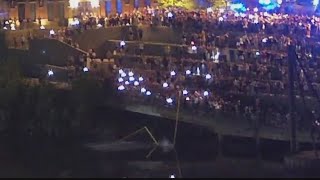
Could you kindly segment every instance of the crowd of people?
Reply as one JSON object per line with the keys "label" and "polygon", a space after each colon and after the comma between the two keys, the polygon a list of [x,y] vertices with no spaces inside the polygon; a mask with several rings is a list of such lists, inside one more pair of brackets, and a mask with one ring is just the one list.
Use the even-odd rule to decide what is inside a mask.
{"label": "crowd of people", "polygon": [[[155,26],[166,26],[179,29],[183,32],[179,44],[182,53],[176,57],[169,54],[162,56],[156,56],[143,50],[143,46],[148,46],[147,42],[139,46],[138,53],[129,53],[127,45],[119,43],[117,49],[108,49],[107,57],[97,57],[102,59],[114,59],[116,66],[113,70],[117,72],[115,77],[119,90],[129,93],[135,92],[139,99],[149,99],[153,97],[152,103],[159,102],[163,105],[174,107],[180,97],[184,108],[197,112],[231,112],[238,115],[242,114],[249,122],[257,118],[269,125],[280,127],[286,127],[288,120],[288,107],[286,102],[288,85],[288,46],[294,44],[301,67],[297,65],[295,81],[295,94],[303,98],[315,96],[313,89],[320,90],[319,51],[319,36],[320,18],[313,16],[290,15],[284,14],[273,14],[252,10],[245,13],[239,13],[227,11],[188,11],[177,8],[162,9],[152,8],[146,8],[141,11],[135,11],[130,14],[113,15],[106,18],[101,18],[96,21],[92,20],[75,24],[75,29],[101,28],[111,26],[133,26],[141,24]],[[317,113],[308,113],[311,109],[305,108],[296,112],[296,117],[299,121],[299,128],[306,129],[311,125],[311,121],[317,118]],[[65,41],[78,48],[80,46],[71,41],[72,30],[65,29],[55,33],[52,37]],[[88,52],[88,58],[93,59],[97,58],[94,48]],[[277,101],[265,101],[271,97],[276,98]],[[164,46],[158,46],[161,52]],[[282,98],[283,103],[278,102]],[[136,91],[127,91],[131,89]],[[178,92],[182,93],[181,97]]]}
{"label": "crowd of people", "polygon": [[[288,106],[284,103],[266,103],[261,95],[277,97],[279,96],[287,98],[288,80],[288,57],[287,48],[291,45],[295,45],[299,62],[302,66],[297,66],[295,81],[295,94],[303,98],[316,96],[311,88],[319,92],[319,85],[318,54],[317,50],[319,47],[316,35],[311,37],[310,31],[317,31],[316,17],[311,18],[300,16],[277,15],[278,19],[271,25],[263,25],[245,18],[241,15],[234,14],[232,20],[221,20],[221,16],[215,19],[207,14],[203,17],[201,13],[199,16],[183,16],[192,20],[184,19],[181,25],[185,30],[182,36],[183,53],[182,57],[165,57],[145,56],[138,56],[133,53],[131,59],[129,54],[118,58],[117,65],[121,68],[130,71],[137,71],[144,80],[137,83],[129,76],[120,73],[117,79],[121,91],[125,89],[136,89],[141,96],[146,95],[145,88],[149,90],[148,97],[152,93],[161,103],[177,105],[179,90],[183,93],[182,100],[185,105],[196,111],[200,108],[208,112],[222,111],[243,114],[248,120],[254,117],[262,118],[267,124],[279,127],[288,127]],[[295,113],[301,129],[306,129],[311,125],[310,121],[315,119],[316,115],[309,113],[305,117],[306,111],[300,111]],[[230,55],[232,51],[235,58],[224,58]],[[308,29],[313,22],[316,29]],[[118,50],[126,51],[124,47],[118,47]],[[192,28],[186,28],[191,21]],[[179,20],[179,11],[175,16]],[[269,17],[264,12],[260,14]],[[309,86],[308,81],[312,83],[312,87]],[[264,21],[271,21],[267,17]],[[222,34],[221,29],[226,29]],[[214,35],[217,31],[220,35]],[[252,98],[240,98],[239,96]],[[199,22],[199,27],[195,26]],[[203,27],[204,23],[208,27]]]}

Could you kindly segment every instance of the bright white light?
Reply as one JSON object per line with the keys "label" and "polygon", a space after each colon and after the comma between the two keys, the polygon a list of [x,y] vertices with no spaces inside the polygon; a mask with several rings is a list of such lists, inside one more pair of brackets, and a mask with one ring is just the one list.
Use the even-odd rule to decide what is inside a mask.
{"label": "bright white light", "polygon": [[191,73],[191,71],[190,70],[186,70],[186,75],[190,75]]}
{"label": "bright white light", "polygon": [[219,17],[219,20],[220,22],[224,20],[223,17]]}
{"label": "bright white light", "polygon": [[191,41],[191,45],[194,45],[194,43],[195,42]]}
{"label": "bright white light", "polygon": [[200,75],[200,69],[201,68],[197,67],[197,75]]}
{"label": "bright white light", "polygon": [[131,70],[128,74],[130,77],[134,75],[134,74]]}
{"label": "bright white light", "polygon": [[122,72],[124,73],[121,73],[121,77],[126,77],[126,73]]}
{"label": "bright white light", "polygon": [[129,85],[130,84],[129,81],[125,81],[125,85]]}
{"label": "bright white light", "polygon": [[126,43],[123,41],[121,41],[120,44],[120,46],[125,46]]}
{"label": "bright white light", "polygon": [[44,30],[45,28],[42,24],[40,27],[41,30]]}
{"label": "bright white light", "polygon": [[222,13],[226,10],[223,9],[219,9],[219,12]]}
{"label": "bright white light", "polygon": [[121,69],[119,69],[119,74],[121,74],[125,72]]}
{"label": "bright white light", "polygon": [[118,82],[123,82],[124,81],[122,77],[120,77],[119,79],[118,77]]}
{"label": "bright white light", "polygon": [[183,90],[183,95],[187,95],[188,93],[188,91],[187,90]]}
{"label": "bright white light", "polygon": [[146,89],[145,88],[141,88],[141,93],[145,93],[146,91]]}
{"label": "bright white light", "polygon": [[171,76],[175,76],[176,75],[175,71],[171,71],[170,74]]}
{"label": "bright white light", "polygon": [[136,80],[134,83],[134,86],[138,86],[139,84],[138,80],[137,82]]}
{"label": "bright white light", "polygon": [[83,72],[88,72],[90,70],[86,67],[84,67],[83,70]]}
{"label": "bright white light", "polygon": [[79,4],[79,0],[69,0],[70,8],[74,9],[78,8]]}
{"label": "bright white light", "polygon": [[277,0],[277,2],[280,6],[281,5],[283,1],[281,0]]}
{"label": "bright white light", "polygon": [[48,76],[53,76],[54,74],[52,70],[49,70],[48,72]]}
{"label": "bright white light", "polygon": [[176,177],[172,174],[171,176],[170,174],[170,178],[174,178]]}
{"label": "bright white light", "polygon": [[9,25],[9,21],[5,21],[5,24],[8,25]]}
{"label": "bright white light", "polygon": [[302,23],[300,21],[299,26],[302,26]]}
{"label": "bright white light", "polygon": [[11,29],[12,30],[16,30],[15,27],[15,25],[13,24],[10,25]]}
{"label": "bright white light", "polygon": [[7,27],[5,27],[2,29],[7,30]]}
{"label": "bright white light", "polygon": [[197,50],[197,47],[193,45],[191,48],[194,52],[195,51]]}
{"label": "bright white light", "polygon": [[55,35],[55,33],[53,29],[51,29],[49,33],[51,35]]}
{"label": "bright white light", "polygon": [[69,23],[74,26],[76,25],[79,25],[80,23],[78,19],[75,19]]}
{"label": "bright white light", "polygon": [[254,23],[257,24],[259,23],[257,18],[256,20],[255,18]]}
{"label": "bright white light", "polygon": [[212,76],[209,74],[208,74],[204,77],[207,79],[211,79]]}
{"label": "bright white light", "polygon": [[143,77],[139,77],[139,80],[140,82],[144,80]]}
{"label": "bright white light", "polygon": [[254,12],[258,12],[258,8],[257,7],[253,9]]}
{"label": "bright white light", "polygon": [[99,0],[90,0],[91,4],[91,7],[93,8],[97,8],[101,5],[99,5]]}
{"label": "bright white light", "polygon": [[122,85],[121,84],[118,88],[119,91],[121,91],[125,89],[126,88]]}
{"label": "bright white light", "polygon": [[211,7],[207,8],[207,13],[212,13],[213,11]]}
{"label": "bright white light", "polygon": [[171,104],[173,101],[173,99],[171,98],[167,98],[166,101],[167,103]]}
{"label": "bright white light", "polygon": [[150,96],[151,94],[150,90],[149,92],[148,90],[146,93],[147,96]]}
{"label": "bright white light", "polygon": [[136,79],[133,77],[129,77],[129,81],[134,81]]}
{"label": "bright white light", "polygon": [[261,40],[263,41],[261,42],[266,43],[268,39],[266,38],[265,38]]}
{"label": "bright white light", "polygon": [[189,101],[191,99],[188,97],[186,97],[186,100]]}
{"label": "bright white light", "polygon": [[97,27],[100,28],[103,26],[101,24],[97,24]]}
{"label": "bright white light", "polygon": [[209,95],[208,91],[204,91],[203,95],[206,96],[208,96]]}
{"label": "bright white light", "polygon": [[170,11],[168,14],[169,19],[170,18],[174,17],[173,16],[173,15]]}
{"label": "bright white light", "polygon": [[163,83],[163,87],[165,88],[168,87],[168,83],[164,82],[166,83]]}

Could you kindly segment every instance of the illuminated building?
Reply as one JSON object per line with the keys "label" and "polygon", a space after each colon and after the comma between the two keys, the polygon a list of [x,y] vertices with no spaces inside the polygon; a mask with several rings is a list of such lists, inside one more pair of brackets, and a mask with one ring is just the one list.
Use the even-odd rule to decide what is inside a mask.
{"label": "illuminated building", "polygon": [[130,13],[135,9],[142,8],[148,6],[152,6],[156,2],[153,0],[0,0],[0,19],[9,18],[19,20],[27,20],[36,22],[40,19],[45,22],[57,22],[60,20],[71,18],[81,15],[86,15],[96,17],[105,17],[111,14],[122,13]]}

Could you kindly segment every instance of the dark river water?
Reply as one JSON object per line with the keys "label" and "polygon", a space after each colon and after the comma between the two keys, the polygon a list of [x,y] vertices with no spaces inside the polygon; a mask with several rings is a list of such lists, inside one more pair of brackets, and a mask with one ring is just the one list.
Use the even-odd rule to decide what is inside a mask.
{"label": "dark river water", "polygon": [[[119,146],[122,151],[110,150],[110,144],[115,141],[145,126],[148,128],[157,141],[165,139],[168,144],[172,144],[174,131],[174,121],[152,117],[134,113],[122,112],[114,110],[107,112],[109,116],[105,118],[99,126],[107,129],[105,134],[98,136],[94,135],[78,138],[74,144],[66,142],[57,142],[48,140],[44,141],[26,140],[21,145],[13,145],[9,142],[3,141],[0,150],[0,157],[2,160],[0,164],[0,177],[130,177],[162,177],[166,178],[173,174],[177,177],[278,177],[297,177],[284,168],[283,158],[289,151],[289,143],[285,142],[266,140],[261,141],[261,150],[257,153],[254,140],[249,138],[225,137],[221,153],[219,153],[217,137],[215,133],[191,124],[179,123],[175,149],[164,150],[163,146],[157,147],[153,153],[147,158],[147,156],[153,148],[151,137],[144,131],[127,139],[129,141],[136,145],[141,145],[145,148],[133,150],[122,150],[129,148],[126,146]],[[307,144],[301,148],[310,148]]]}

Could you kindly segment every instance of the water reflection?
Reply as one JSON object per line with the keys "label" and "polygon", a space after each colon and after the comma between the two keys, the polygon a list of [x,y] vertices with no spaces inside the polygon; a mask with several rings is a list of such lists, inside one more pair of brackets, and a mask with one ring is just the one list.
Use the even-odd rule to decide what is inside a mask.
{"label": "water reflection", "polygon": [[[19,146],[9,146],[13,148],[1,153],[9,153],[12,158],[25,166],[28,172],[26,176],[39,177],[114,177],[118,178],[126,177],[130,178],[135,177],[140,177],[151,178],[149,177],[167,178],[171,175],[187,178],[195,177],[202,178],[210,177],[214,178],[219,177],[289,177],[283,166],[283,155],[288,152],[289,143],[261,140],[261,152],[257,155],[254,139],[245,138],[224,137],[223,140],[222,152],[218,153],[218,139],[215,133],[202,128],[197,127],[193,125],[180,123],[175,148],[172,146],[173,138],[174,121],[160,119],[134,114],[128,114],[123,117],[115,117],[114,120],[118,126],[115,131],[116,137],[112,139],[107,135],[103,138],[92,137],[73,144],[65,143],[59,144],[45,140],[46,143],[40,143],[26,140]],[[154,143],[146,133],[141,133],[133,137],[129,138],[123,143],[110,145],[114,142],[144,126],[148,127],[157,141],[159,141],[159,146],[155,146]],[[91,148],[87,146],[90,144]]]}

